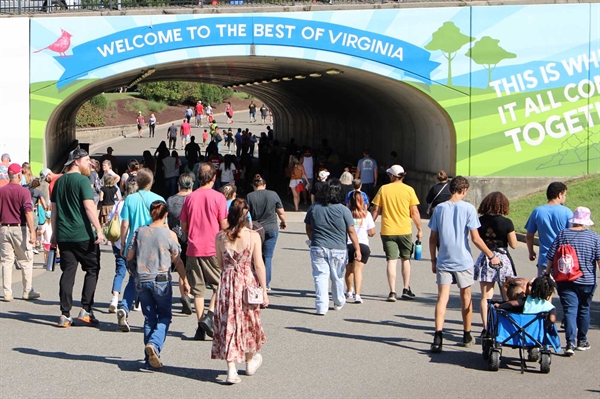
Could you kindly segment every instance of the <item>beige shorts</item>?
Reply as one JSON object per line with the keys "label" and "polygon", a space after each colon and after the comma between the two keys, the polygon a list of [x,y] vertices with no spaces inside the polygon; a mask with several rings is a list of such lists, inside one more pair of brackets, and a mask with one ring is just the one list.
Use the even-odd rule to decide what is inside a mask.
{"label": "beige shorts", "polygon": [[461,289],[471,287],[474,283],[474,271],[473,267],[466,270],[456,272],[446,271],[442,271],[438,269],[436,275],[436,281],[438,285],[449,285],[455,283]]}
{"label": "beige shorts", "polygon": [[186,262],[186,273],[191,290],[191,293],[196,297],[204,298],[204,293],[207,286],[214,291],[217,290],[220,280],[221,272],[218,265],[216,256],[202,257],[189,257],[188,255]]}

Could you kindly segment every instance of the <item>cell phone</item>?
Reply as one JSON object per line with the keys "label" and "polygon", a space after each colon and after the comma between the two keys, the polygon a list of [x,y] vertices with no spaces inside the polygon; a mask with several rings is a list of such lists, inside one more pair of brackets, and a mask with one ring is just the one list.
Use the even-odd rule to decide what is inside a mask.
{"label": "cell phone", "polygon": [[157,275],[156,277],[156,281],[159,282],[164,282],[168,281],[168,277],[167,275],[161,274],[162,275]]}

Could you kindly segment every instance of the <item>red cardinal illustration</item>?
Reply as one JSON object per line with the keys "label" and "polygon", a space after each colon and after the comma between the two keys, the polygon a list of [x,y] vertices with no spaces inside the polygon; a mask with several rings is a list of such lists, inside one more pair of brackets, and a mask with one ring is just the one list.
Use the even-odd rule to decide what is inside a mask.
{"label": "red cardinal illustration", "polygon": [[36,51],[33,53],[37,53],[47,49],[59,53],[60,58],[68,56],[65,53],[69,48],[71,44],[71,39],[72,35],[65,30],[61,29],[61,36],[52,44],[42,49]]}

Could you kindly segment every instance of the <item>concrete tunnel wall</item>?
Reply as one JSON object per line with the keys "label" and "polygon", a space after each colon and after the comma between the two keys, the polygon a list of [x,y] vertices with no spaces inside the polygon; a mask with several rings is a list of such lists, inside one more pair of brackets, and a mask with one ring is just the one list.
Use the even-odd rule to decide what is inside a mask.
{"label": "concrete tunnel wall", "polygon": [[[431,182],[431,177],[442,168],[454,175],[455,168],[455,136],[453,124],[443,109],[423,92],[405,83],[378,75],[338,65],[307,62],[301,60],[251,56],[246,57],[192,60],[156,66],[156,72],[143,81],[186,80],[225,86],[286,76],[306,75],[305,79],[238,87],[240,91],[248,93],[267,103],[274,113],[276,138],[285,146],[293,136],[297,144],[317,147],[325,137],[342,160],[353,162],[360,158],[364,147],[369,147],[374,158],[383,166],[388,162],[390,152],[395,150],[403,167],[407,170],[420,198],[424,198]],[[64,101],[49,119],[46,136],[47,162],[57,170],[64,161],[66,149],[70,149],[75,139],[75,116],[81,104],[96,94],[126,85],[140,75],[141,71],[131,72],[91,83]],[[323,74],[318,78],[307,77],[310,72],[327,70],[333,68],[343,72],[336,75]]]}

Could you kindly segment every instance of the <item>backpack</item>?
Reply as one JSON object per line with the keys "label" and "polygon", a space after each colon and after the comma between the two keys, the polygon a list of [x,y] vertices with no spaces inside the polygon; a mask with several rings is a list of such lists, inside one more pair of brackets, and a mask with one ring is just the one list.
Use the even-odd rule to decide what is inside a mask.
{"label": "backpack", "polygon": [[222,141],[222,136],[218,133],[216,133],[215,136],[215,141],[218,143]]}
{"label": "backpack", "polygon": [[562,231],[557,239],[563,242],[558,248],[553,259],[553,276],[556,282],[571,282],[576,280],[583,276],[583,272],[581,270],[576,251],[566,240]]}
{"label": "backpack", "polygon": [[95,193],[99,195],[100,192],[103,185],[97,173],[98,172],[92,171],[91,176],[91,178],[93,182],[93,186]]}
{"label": "backpack", "polygon": [[135,175],[130,173],[128,173],[129,176],[126,182],[125,187],[131,182],[136,182],[137,174],[137,172]]}

